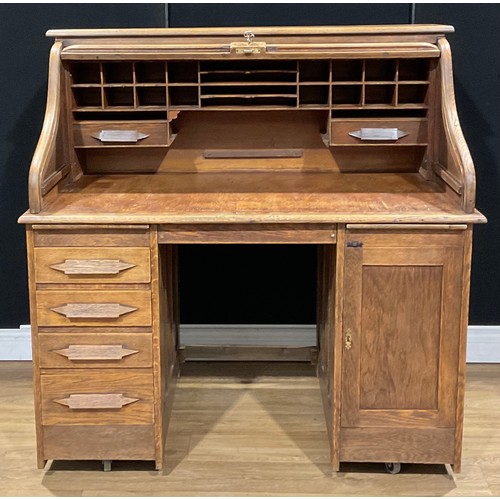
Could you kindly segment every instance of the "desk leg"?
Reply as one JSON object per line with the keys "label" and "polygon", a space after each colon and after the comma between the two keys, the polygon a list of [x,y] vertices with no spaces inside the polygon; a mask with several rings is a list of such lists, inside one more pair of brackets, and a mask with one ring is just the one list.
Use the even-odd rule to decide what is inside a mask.
{"label": "desk leg", "polygon": [[177,306],[178,302],[177,293],[177,268],[176,248],[172,245],[158,245],[156,228],[152,228],[151,233],[153,330],[153,360],[155,403],[155,425],[156,469],[160,471],[163,467],[164,448],[172,406],[176,382],[179,371],[177,356],[178,332],[179,328]]}
{"label": "desk leg", "polygon": [[318,378],[319,378],[327,429],[330,441],[330,447],[332,467],[337,472],[339,468],[339,450],[338,445],[340,418],[340,375],[339,371],[342,346],[338,347],[335,332],[341,332],[342,310],[342,300],[344,236],[344,229],[342,226],[337,233],[338,245],[323,245],[319,247],[318,256],[318,278],[317,315],[319,356],[318,357]]}
{"label": "desk leg", "polygon": [[334,308],[334,322],[331,329],[332,343],[332,392],[333,412],[331,424],[332,428],[332,442],[331,461],[333,470],[338,472],[340,468],[340,446],[341,404],[341,390],[342,357],[343,347],[342,342],[343,320],[343,307],[345,246],[346,234],[345,225],[337,225],[337,239],[335,259],[335,266],[332,279],[335,283],[334,294],[331,301]]}

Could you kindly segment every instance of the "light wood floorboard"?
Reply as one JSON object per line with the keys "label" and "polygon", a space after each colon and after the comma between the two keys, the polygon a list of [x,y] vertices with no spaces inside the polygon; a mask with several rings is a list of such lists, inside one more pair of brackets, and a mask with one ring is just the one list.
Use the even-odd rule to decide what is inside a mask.
{"label": "light wood floorboard", "polygon": [[304,363],[187,363],[183,365],[174,404],[172,421],[167,440],[167,461],[163,471],[154,471],[151,462],[114,462],[112,472],[104,473],[100,462],[49,462],[45,470],[36,470],[34,423],[30,362],[1,362],[0,371],[0,496],[338,496],[483,496],[500,495],[500,365],[469,365],[466,399],[464,446],[462,474],[454,474],[443,466],[406,465],[400,475],[388,475],[381,464],[343,464],[340,473],[330,473],[327,438],[318,383],[312,366]]}

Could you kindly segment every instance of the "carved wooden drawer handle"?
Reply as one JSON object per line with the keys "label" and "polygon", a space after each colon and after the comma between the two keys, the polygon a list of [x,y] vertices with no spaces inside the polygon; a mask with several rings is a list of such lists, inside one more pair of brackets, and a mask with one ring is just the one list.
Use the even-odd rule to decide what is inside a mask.
{"label": "carved wooden drawer handle", "polygon": [[120,409],[124,406],[137,401],[139,399],[126,397],[122,394],[71,394],[69,397],[58,400],[54,400],[55,402],[75,410],[98,409]]}
{"label": "carved wooden drawer handle", "polygon": [[123,315],[137,310],[137,308],[117,303],[68,303],[58,307],[51,308],[51,310],[69,319],[81,319],[85,318],[104,319],[116,319]]}
{"label": "carved wooden drawer handle", "polygon": [[92,137],[98,140],[103,143],[136,143],[140,140],[147,138],[149,135],[139,132],[135,130],[113,130],[110,129],[106,130],[102,130],[97,134],[92,134]]}
{"label": "carved wooden drawer handle", "polygon": [[365,140],[376,141],[396,141],[403,137],[409,134],[397,128],[360,128],[362,129],[355,131],[347,133],[353,137],[357,138],[363,141]]}
{"label": "carved wooden drawer handle", "polygon": [[89,260],[67,259],[64,262],[52,265],[49,267],[55,270],[62,272],[66,275],[116,275],[125,270],[135,267],[137,265],[127,263],[120,260],[105,260],[93,259]]}
{"label": "carved wooden drawer handle", "polygon": [[129,356],[137,353],[140,351],[125,348],[121,345],[70,345],[66,348],[52,351],[67,358],[72,361],[105,361],[120,360],[127,356]]}

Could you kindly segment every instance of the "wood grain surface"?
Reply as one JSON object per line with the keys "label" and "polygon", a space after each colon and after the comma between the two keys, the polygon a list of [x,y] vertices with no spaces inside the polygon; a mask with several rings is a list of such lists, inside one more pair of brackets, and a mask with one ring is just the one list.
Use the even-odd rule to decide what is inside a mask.
{"label": "wood grain surface", "polygon": [[44,182],[64,166],[64,159],[63,146],[60,141],[63,127],[61,123],[61,60],[62,42],[56,42],[51,49],[49,63],[49,78],[45,116],[41,133],[30,167],[28,185],[30,208],[35,214],[42,210],[42,189]]}
{"label": "wood grain surface", "polygon": [[[87,371],[75,370],[63,373],[46,373],[41,376],[42,408],[42,425],[116,425],[153,424],[153,408],[152,375],[150,370],[136,370],[128,369],[117,371],[99,371],[95,370]],[[60,400],[76,395],[76,405],[81,407],[77,410],[71,410],[71,400],[61,405]],[[122,395],[130,404],[115,403],[116,394]],[[85,395],[85,401],[80,400]],[[97,405],[101,408],[92,408]]]}
{"label": "wood grain surface", "polygon": [[148,248],[140,248],[132,247],[120,248],[104,247],[100,248],[88,247],[69,248],[64,247],[35,248],[35,262],[36,274],[35,278],[37,283],[146,283],[150,282],[150,252]]}
{"label": "wood grain surface", "polygon": [[149,247],[149,226],[131,226],[126,224],[118,226],[113,226],[72,224],[50,226],[43,223],[42,225],[34,227],[34,246],[41,247]]}
{"label": "wood grain surface", "polygon": [[91,330],[77,333],[58,332],[54,333],[40,333],[38,337],[39,343],[39,360],[41,368],[106,368],[129,367],[152,367],[152,341],[150,333],[96,333]]}
{"label": "wood grain surface", "polygon": [[63,460],[126,460],[132,457],[137,460],[152,460],[154,456],[154,435],[153,426],[147,425],[76,425],[72,426],[62,425],[49,425],[44,427],[44,440],[43,444],[46,455],[54,459]]}
{"label": "wood grain surface", "polygon": [[[394,146],[401,145],[415,144],[426,145],[427,141],[427,119],[379,119],[370,120],[362,119],[352,119],[332,120],[331,135],[331,141],[332,145],[355,145],[362,146],[366,144],[372,144],[377,141],[363,141],[350,135],[350,132],[358,131],[362,128],[396,128],[407,134],[393,143]],[[387,143],[387,141],[378,141],[379,144]]]}
{"label": "wood grain surface", "polygon": [[112,121],[105,123],[100,122],[96,123],[83,123],[73,125],[73,130],[75,146],[81,148],[102,148],[108,147],[110,148],[123,147],[123,144],[109,143],[104,144],[93,136],[98,134],[103,130],[117,130],[136,131],[149,136],[135,143],[127,145],[127,147],[140,147],[146,145],[168,146],[167,130],[168,126],[166,121],[156,123],[147,121],[133,121],[125,122],[121,121],[117,122]]}
{"label": "wood grain surface", "polygon": [[[485,222],[484,217],[478,213],[465,215],[458,203],[437,185],[426,181],[418,174],[369,174],[283,173],[279,174],[257,172],[251,173],[237,172],[222,174],[212,173],[188,174],[86,176],[68,192],[62,193],[48,205],[43,215],[25,214],[19,220],[24,223],[80,223],[84,224],[137,223],[268,223],[277,222],[300,223],[390,223],[399,222],[450,223]],[[121,203],[123,193],[127,193],[127,204]],[[58,240],[57,246],[67,246]],[[90,246],[85,239],[83,245]]]}
{"label": "wood grain surface", "polygon": [[159,226],[158,233],[159,242],[177,244],[185,243],[212,244],[285,244],[289,243],[298,244],[302,243],[307,244],[336,244],[336,226],[329,224],[312,224],[294,225],[284,224],[223,225],[213,225],[171,225]]}
{"label": "wood grain surface", "polygon": [[[437,237],[433,232],[426,244],[423,231],[414,236],[422,241],[415,247],[408,241],[413,236],[395,231],[386,234],[381,231],[371,233],[376,241],[365,240],[362,231],[349,230],[348,241],[355,241],[362,246],[348,247],[346,251],[347,259],[345,289],[345,332],[349,329],[352,333],[352,349],[344,351],[342,427],[358,428],[361,436],[366,431],[361,428],[392,427],[396,435],[399,427],[410,429],[422,427],[454,428],[455,420],[457,383],[456,379],[458,350],[460,343],[461,290],[462,250],[464,231],[449,231],[449,240],[454,242],[454,246],[436,246],[432,239]],[[353,429],[349,435],[356,435]]]}
{"label": "wood grain surface", "polygon": [[[347,35],[358,34],[364,35],[371,34],[401,34],[450,33],[454,31],[454,27],[447,25],[429,24],[409,25],[400,25],[358,26],[341,26],[301,27],[248,27],[258,35],[314,35],[337,34]],[[67,29],[63,30],[57,29],[51,29],[45,34],[49,37],[65,38],[96,37],[137,36],[149,37],[164,36],[185,36],[189,35],[198,36],[209,35],[232,36],[242,35],[242,28],[225,27],[223,28],[158,28],[136,29],[131,28],[125,29]]]}
{"label": "wood grain surface", "polygon": [[84,290],[39,290],[36,295],[39,325],[44,326],[151,326],[151,292],[147,290],[95,290],[90,294]]}

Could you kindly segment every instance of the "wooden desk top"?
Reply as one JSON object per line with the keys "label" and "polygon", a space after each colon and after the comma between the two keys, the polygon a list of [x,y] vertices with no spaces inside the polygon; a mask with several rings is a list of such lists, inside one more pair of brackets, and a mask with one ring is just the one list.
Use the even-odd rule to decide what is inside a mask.
{"label": "wooden desk top", "polygon": [[408,173],[365,174],[353,173],[243,172],[205,173],[165,173],[153,175],[117,175],[85,176],[69,188],[54,195],[40,214],[25,213],[20,219],[20,223],[90,223],[97,224],[120,223],[156,224],[173,223],[306,223],[384,223],[407,222],[450,223],[478,223],[487,221],[478,211],[466,215],[461,208],[458,200],[434,183],[426,181],[418,174]]}

